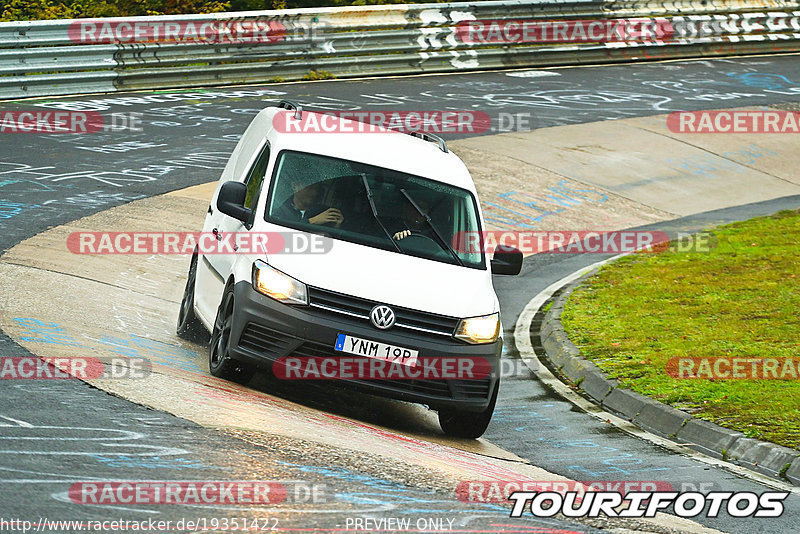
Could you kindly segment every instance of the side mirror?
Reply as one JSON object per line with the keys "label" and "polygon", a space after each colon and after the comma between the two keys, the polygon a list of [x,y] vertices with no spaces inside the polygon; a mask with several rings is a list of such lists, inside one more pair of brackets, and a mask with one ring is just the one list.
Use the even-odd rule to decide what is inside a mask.
{"label": "side mirror", "polygon": [[515,248],[510,246],[498,245],[494,253],[493,259],[491,261],[491,268],[492,274],[505,275],[516,275],[520,273],[522,267],[523,257],[522,252]]}
{"label": "side mirror", "polygon": [[244,203],[247,195],[247,187],[244,183],[233,181],[228,181],[223,184],[219,192],[217,200],[217,209],[221,212],[242,222],[248,222],[252,216],[252,210],[244,207]]}

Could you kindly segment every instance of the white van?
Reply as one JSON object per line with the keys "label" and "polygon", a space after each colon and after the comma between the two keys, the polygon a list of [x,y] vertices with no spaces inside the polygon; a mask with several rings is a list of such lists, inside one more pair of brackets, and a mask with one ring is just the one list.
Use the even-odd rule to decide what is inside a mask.
{"label": "white van", "polygon": [[[498,370],[502,344],[499,303],[492,285],[492,274],[519,274],[523,256],[517,249],[499,248],[490,262],[480,247],[454,247],[456,235],[482,235],[484,223],[473,181],[464,163],[437,136],[383,131],[379,133],[347,133],[348,119],[325,117],[342,123],[340,133],[287,133],[274,128],[276,113],[292,113],[297,119],[308,113],[292,102],[284,101],[257,114],[233,151],[209,207],[203,230],[221,239],[228,233],[296,233],[324,240],[329,246],[323,254],[280,252],[273,253],[195,254],[192,259],[176,330],[184,336],[202,326],[211,333],[209,361],[211,375],[245,383],[257,368],[273,369],[276,362],[328,359],[337,365],[345,356],[361,362],[392,361],[410,374],[402,377],[339,373],[337,380],[377,394],[427,405],[437,411],[442,429],[448,435],[474,438],[483,434],[492,416],[499,386]],[[423,366],[455,359],[487,360],[492,371],[468,379],[454,374],[416,378]]]}

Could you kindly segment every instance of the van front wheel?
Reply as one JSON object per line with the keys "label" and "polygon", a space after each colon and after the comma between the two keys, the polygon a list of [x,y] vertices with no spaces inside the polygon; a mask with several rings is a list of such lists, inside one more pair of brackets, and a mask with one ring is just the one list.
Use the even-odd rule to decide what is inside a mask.
{"label": "van front wheel", "polygon": [[454,409],[440,409],[438,412],[438,417],[441,428],[446,435],[453,437],[474,439],[480,437],[486,430],[492,417],[496,403],[500,384],[498,380],[489,404],[485,410],[481,412],[471,412]]}
{"label": "van front wheel", "polygon": [[249,365],[231,358],[229,354],[229,347],[233,322],[234,302],[233,286],[229,286],[224,293],[215,321],[209,349],[209,370],[213,376],[243,384],[247,383],[255,373],[255,369]]}

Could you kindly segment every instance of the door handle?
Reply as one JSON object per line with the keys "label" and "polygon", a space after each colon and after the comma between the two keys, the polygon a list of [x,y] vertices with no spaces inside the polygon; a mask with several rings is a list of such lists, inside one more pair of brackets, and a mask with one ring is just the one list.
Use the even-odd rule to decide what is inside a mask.
{"label": "door handle", "polygon": [[[216,228],[215,227],[212,231],[218,241],[220,241],[223,239],[222,232],[221,232]],[[235,244],[233,244],[232,247],[234,251],[238,251],[239,247]]]}

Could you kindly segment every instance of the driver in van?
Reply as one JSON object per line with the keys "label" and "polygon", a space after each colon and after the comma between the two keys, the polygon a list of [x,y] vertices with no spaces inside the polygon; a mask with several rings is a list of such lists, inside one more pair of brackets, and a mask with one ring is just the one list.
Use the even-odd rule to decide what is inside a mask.
{"label": "driver in van", "polygon": [[285,220],[301,222],[305,221],[317,225],[329,224],[338,228],[343,223],[344,218],[340,210],[336,208],[328,208],[318,202],[324,191],[321,182],[311,182],[307,179],[300,177],[290,181],[293,193],[276,211],[275,215]]}
{"label": "driver in van", "polygon": [[[408,237],[414,234],[432,237],[433,235],[423,216],[408,202],[404,200],[404,205],[401,218],[399,222],[404,229],[400,230],[393,234],[393,238],[398,241]],[[425,199],[417,199],[417,206],[427,215],[431,206],[429,201]]]}

